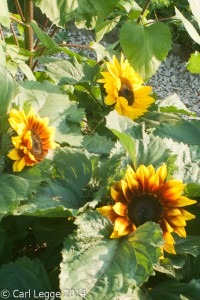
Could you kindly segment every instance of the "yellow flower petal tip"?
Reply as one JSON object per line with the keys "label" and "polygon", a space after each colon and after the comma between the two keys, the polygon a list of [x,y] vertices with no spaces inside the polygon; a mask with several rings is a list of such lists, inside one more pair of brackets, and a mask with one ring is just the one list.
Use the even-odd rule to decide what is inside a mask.
{"label": "yellow flower petal tip", "polygon": [[13,167],[13,172],[19,172],[23,170],[25,166],[32,166],[44,159],[50,149],[54,149],[59,145],[54,142],[54,135],[55,129],[52,127],[48,127],[49,122],[48,118],[40,118],[34,111],[32,107],[27,115],[26,115],[24,111],[19,111],[16,109],[11,109],[10,114],[9,120],[10,125],[17,134],[17,136],[12,136],[12,142],[14,147],[8,154],[9,159],[15,160]]}
{"label": "yellow flower petal tip", "polygon": [[136,231],[136,228],[148,221],[151,221],[159,224],[163,232],[163,236],[165,243],[162,249],[172,254],[176,254],[175,249],[175,242],[172,234],[173,232],[177,234],[181,237],[186,237],[186,233],[185,229],[187,221],[196,217],[181,207],[193,204],[197,201],[188,199],[187,197],[183,196],[184,184],[178,180],[172,180],[166,181],[167,175],[167,166],[164,164],[156,170],[152,165],[147,166],[141,165],[134,171],[131,166],[127,166],[127,170],[123,179],[113,184],[111,188],[111,197],[113,198],[114,204],[97,209],[103,215],[110,219],[114,226],[113,232],[110,237],[113,238],[118,238]]}
{"label": "yellow flower petal tip", "polygon": [[107,63],[107,71],[101,73],[104,78],[99,79],[97,82],[104,83],[104,87],[106,91],[107,95],[104,102],[108,105],[114,105],[115,110],[121,115],[127,116],[133,120],[137,118],[147,112],[148,108],[155,100],[149,95],[153,89],[149,86],[143,86],[143,80],[139,75],[130,65],[127,59],[125,59],[122,53],[120,63],[114,55],[113,57],[113,61]]}

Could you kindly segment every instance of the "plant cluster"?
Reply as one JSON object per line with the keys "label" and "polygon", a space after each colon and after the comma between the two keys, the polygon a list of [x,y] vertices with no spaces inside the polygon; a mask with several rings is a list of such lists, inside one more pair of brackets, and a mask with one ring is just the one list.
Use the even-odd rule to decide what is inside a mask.
{"label": "plant cluster", "polygon": [[[200,219],[199,210],[200,188],[200,120],[177,97],[170,95],[165,99],[158,99],[146,82],[153,76],[171,49],[172,40],[169,21],[181,22],[191,38],[199,45],[200,6],[197,0],[187,0],[192,23],[180,11],[181,4],[177,1],[173,16],[151,19],[156,6],[170,8],[175,1],[160,0],[148,1],[102,0],[35,0],[13,1],[1,0],[0,27],[0,183],[1,190],[0,203],[0,258],[0,294],[2,299],[103,299],[141,299],[198,299],[200,291],[200,238],[199,229]],[[66,40],[59,44],[54,37],[60,28],[66,29],[73,21],[77,28],[93,30],[96,40],[87,45],[69,44]],[[200,74],[200,53],[196,52],[191,54],[187,67],[192,73]],[[101,43],[102,39],[117,28],[116,40],[106,48]],[[75,48],[92,51],[96,58],[88,58],[84,51],[78,54],[71,50]],[[41,12],[43,23],[34,16],[34,11]],[[67,55],[66,59],[57,56],[58,52]],[[43,70],[38,68],[41,63]],[[20,72],[22,80],[18,78]]]}

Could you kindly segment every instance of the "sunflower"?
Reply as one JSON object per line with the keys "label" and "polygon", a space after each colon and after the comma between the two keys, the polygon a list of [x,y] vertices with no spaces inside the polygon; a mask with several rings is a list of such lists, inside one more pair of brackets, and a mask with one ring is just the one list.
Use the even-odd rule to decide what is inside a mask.
{"label": "sunflower", "polygon": [[121,115],[127,116],[132,119],[135,119],[147,112],[147,108],[156,100],[149,96],[153,88],[149,86],[142,86],[143,82],[142,78],[138,75],[130,65],[127,59],[125,59],[122,53],[120,64],[115,56],[113,56],[113,62],[107,62],[107,72],[101,72],[104,78],[97,80],[101,83],[104,83],[104,87],[107,93],[105,100],[105,104],[110,105],[114,105],[115,110]]}
{"label": "sunflower", "polygon": [[124,179],[115,183],[111,188],[111,196],[115,201],[114,205],[105,206],[97,209],[101,214],[109,218],[114,225],[114,230],[110,237],[113,238],[118,238],[128,234],[136,230],[137,227],[148,221],[159,223],[163,232],[163,237],[165,241],[164,248],[167,252],[174,254],[176,253],[174,247],[175,242],[171,232],[177,233],[181,237],[186,237],[186,230],[185,232],[186,221],[195,218],[195,216],[182,208],[182,207],[196,203],[197,202],[182,195],[185,186],[181,181],[173,179],[166,181],[167,172],[167,168],[165,164],[161,165],[156,171],[152,165],[147,166],[140,165],[136,171],[135,171],[128,165]]}
{"label": "sunflower", "polygon": [[49,149],[54,149],[59,145],[54,142],[54,135],[55,129],[52,127],[48,127],[49,119],[47,118],[41,118],[35,114],[34,110],[31,108],[27,116],[24,111],[19,111],[16,109],[12,109],[10,112],[10,117],[8,120],[11,126],[16,132],[18,135],[12,137],[12,142],[15,148],[10,151],[8,155],[9,158],[15,161],[13,165],[13,172],[19,172],[26,166],[32,166],[44,159],[47,154]]}

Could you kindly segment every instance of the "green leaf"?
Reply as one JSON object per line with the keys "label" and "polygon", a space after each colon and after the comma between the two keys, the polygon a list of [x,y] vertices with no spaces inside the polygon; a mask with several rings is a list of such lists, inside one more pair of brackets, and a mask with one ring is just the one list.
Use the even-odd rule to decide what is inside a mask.
{"label": "green leaf", "polygon": [[69,21],[75,17],[76,22],[91,29],[95,26],[97,18],[102,19],[106,18],[113,10],[117,4],[118,0],[110,0],[109,2],[106,0],[98,1],[100,0],[41,0],[34,0],[35,4],[40,8],[42,12],[46,14],[49,19],[54,23],[59,26],[63,26]]}
{"label": "green leaf", "polygon": [[10,27],[10,19],[8,7],[7,0],[1,0],[1,4],[0,17],[0,24],[1,24],[9,29]]}
{"label": "green leaf", "polygon": [[110,129],[111,130],[113,129],[117,131],[122,133],[125,132],[136,131],[137,133],[137,128],[138,124],[133,122],[130,118],[123,116],[120,115],[114,110],[110,112],[108,116],[106,116],[106,127]]}
{"label": "green leaf", "polygon": [[46,64],[46,69],[45,71],[49,77],[50,76],[55,82],[55,83],[59,83],[61,81],[62,84],[74,84],[79,83],[79,82],[83,77],[84,76],[83,71],[83,65],[79,64],[76,58],[73,58],[72,62],[64,60],[57,60],[53,62]]}
{"label": "green leaf", "polygon": [[14,175],[2,174],[0,177],[0,188],[1,192],[0,199],[0,218],[7,214],[13,213],[13,212],[18,206],[20,202],[20,201],[25,200],[27,196],[27,192],[29,185],[28,181],[26,179],[20,178]]}
{"label": "green leaf", "polygon": [[190,198],[194,199],[195,198],[200,198],[200,184],[194,183],[188,183],[185,189],[184,190],[185,195]]}
{"label": "green leaf", "polygon": [[200,29],[200,10],[199,1],[197,0],[188,0],[190,7],[191,10],[193,15],[194,15],[195,18],[199,26]]}
{"label": "green leaf", "polygon": [[146,26],[140,25],[136,23],[128,23],[128,22],[121,26],[120,35],[120,43],[124,53],[127,58],[132,66],[140,75],[144,80],[147,80],[157,71],[161,61],[165,59],[171,46],[171,34],[168,26],[162,23],[156,23]]}
{"label": "green leaf", "polygon": [[131,136],[126,134],[122,132],[119,132],[113,129],[112,132],[117,136],[121,143],[124,147],[128,153],[130,157],[131,161],[132,161],[134,166],[136,165],[136,146],[134,141],[132,137]]}
{"label": "green leaf", "polygon": [[59,47],[46,33],[46,32],[41,29],[40,28],[35,21],[32,21],[30,24],[30,25],[34,31],[34,32],[42,44],[46,47],[52,49],[58,49],[59,51]]}
{"label": "green leaf", "polygon": [[199,236],[195,236],[187,235],[186,238],[180,238],[180,237],[176,235],[174,236],[175,240],[175,249],[177,254],[190,254],[196,257],[197,256],[200,254],[200,238]]}
{"label": "green leaf", "polygon": [[0,45],[0,65],[3,67],[5,67],[6,63],[6,56],[3,48],[1,44]]}
{"label": "green leaf", "polygon": [[162,139],[151,134],[149,135],[145,133],[144,134],[143,139],[136,142],[137,152],[136,157],[137,155],[137,168],[141,163],[147,166],[152,163],[155,168],[159,167],[163,162],[167,163],[167,161],[169,158],[171,154],[170,150],[166,148],[166,146]]}
{"label": "green leaf", "polygon": [[36,80],[36,79],[32,71],[27,64],[22,62],[23,63],[19,63],[18,66],[20,70],[24,73],[28,80]]}
{"label": "green leaf", "polygon": [[8,290],[11,296],[13,295],[12,299],[14,298],[18,298],[20,292],[25,292],[30,290],[29,298],[34,300],[34,293],[38,295],[39,292],[51,291],[51,288],[47,273],[42,263],[38,260],[31,260],[26,257],[17,259],[15,262],[11,262],[2,266],[0,270],[0,290]]}
{"label": "green leaf", "polygon": [[109,154],[114,145],[114,142],[110,139],[105,136],[101,136],[96,133],[93,135],[89,135],[84,137],[83,146],[85,148],[90,152],[100,154]]}
{"label": "green leaf", "polygon": [[176,93],[174,93],[164,99],[161,100],[156,102],[156,103],[158,106],[160,111],[163,112],[163,108],[168,108],[167,112],[186,113],[184,114],[192,115],[193,113],[189,111],[182,101],[180,99]]}
{"label": "green leaf", "polygon": [[107,20],[97,25],[95,28],[96,41],[99,42],[104,36],[106,34],[112,31],[116,26],[120,20],[120,18],[122,17],[118,16],[117,17],[111,20]]}
{"label": "green leaf", "polygon": [[78,147],[82,147],[83,140],[84,138],[82,134],[80,124],[85,115],[84,109],[79,107],[78,106],[76,102],[68,101],[65,106],[65,109],[62,115],[60,113],[56,129],[56,141],[62,144],[63,143],[71,146]]}
{"label": "green leaf", "polygon": [[11,101],[14,96],[15,84],[15,82],[10,75],[6,69],[1,66],[0,67],[0,90],[1,100],[0,111],[0,115],[1,117],[5,115],[8,111]]}
{"label": "green leaf", "polygon": [[[130,237],[131,243],[126,238],[114,239],[108,238],[112,231],[112,225],[108,220],[96,212],[91,211],[78,217],[75,223],[78,225],[77,234],[74,234],[65,240],[64,247],[62,252],[63,260],[61,264],[60,287],[62,295],[61,299],[65,299],[64,292],[67,284],[68,289],[75,289],[81,292],[85,291],[86,295],[86,299],[89,298],[101,300],[102,299],[110,300],[120,293],[127,293],[129,287],[140,285],[153,273],[153,269],[152,264],[158,261],[160,253],[159,247],[162,243],[162,233],[158,225],[151,223],[145,224],[138,228],[132,237]],[[81,299],[80,294],[78,299]]]}
{"label": "green leaf", "polygon": [[149,291],[151,298],[155,300],[160,300],[161,294],[162,296],[162,300],[175,300],[186,299],[181,296],[187,297],[185,298],[187,299],[194,300],[199,298],[200,288],[200,279],[196,280],[194,279],[187,283],[179,283],[178,281],[174,280],[167,280],[157,285]]}
{"label": "green leaf", "polygon": [[158,127],[156,129],[153,134],[160,136],[161,138],[168,137],[166,138],[171,138],[176,141],[191,145],[200,145],[200,121],[198,120],[193,120],[189,121],[184,121],[180,122],[174,126],[169,124],[162,124]]}
{"label": "green leaf", "polygon": [[196,51],[195,53],[191,54],[190,58],[187,65],[187,69],[192,73],[196,74],[200,74],[200,53]]}
{"label": "green leaf", "polygon": [[179,19],[183,24],[188,33],[191,37],[196,43],[200,44],[200,36],[192,24],[192,23],[189,22],[175,6],[175,10],[176,14],[174,18],[177,19]]}

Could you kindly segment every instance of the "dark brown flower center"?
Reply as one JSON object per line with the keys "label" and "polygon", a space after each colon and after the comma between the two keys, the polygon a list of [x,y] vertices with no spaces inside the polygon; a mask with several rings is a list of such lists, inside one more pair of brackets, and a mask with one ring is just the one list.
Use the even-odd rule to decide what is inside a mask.
{"label": "dark brown flower center", "polygon": [[146,194],[142,194],[142,195],[134,197],[133,201],[128,205],[128,216],[132,223],[137,227],[143,224],[147,221],[150,221],[158,223],[162,212],[162,206],[158,199],[152,195]]}
{"label": "dark brown flower center", "polygon": [[131,85],[129,81],[129,80],[122,78],[121,79],[121,87],[118,93],[119,96],[123,97],[128,101],[128,105],[131,106],[134,102],[134,93]]}
{"label": "dark brown flower center", "polygon": [[35,131],[31,129],[30,131],[31,131],[32,148],[30,152],[31,152],[36,159],[37,160],[39,161],[44,159],[44,151],[42,146],[42,142],[40,137]]}

